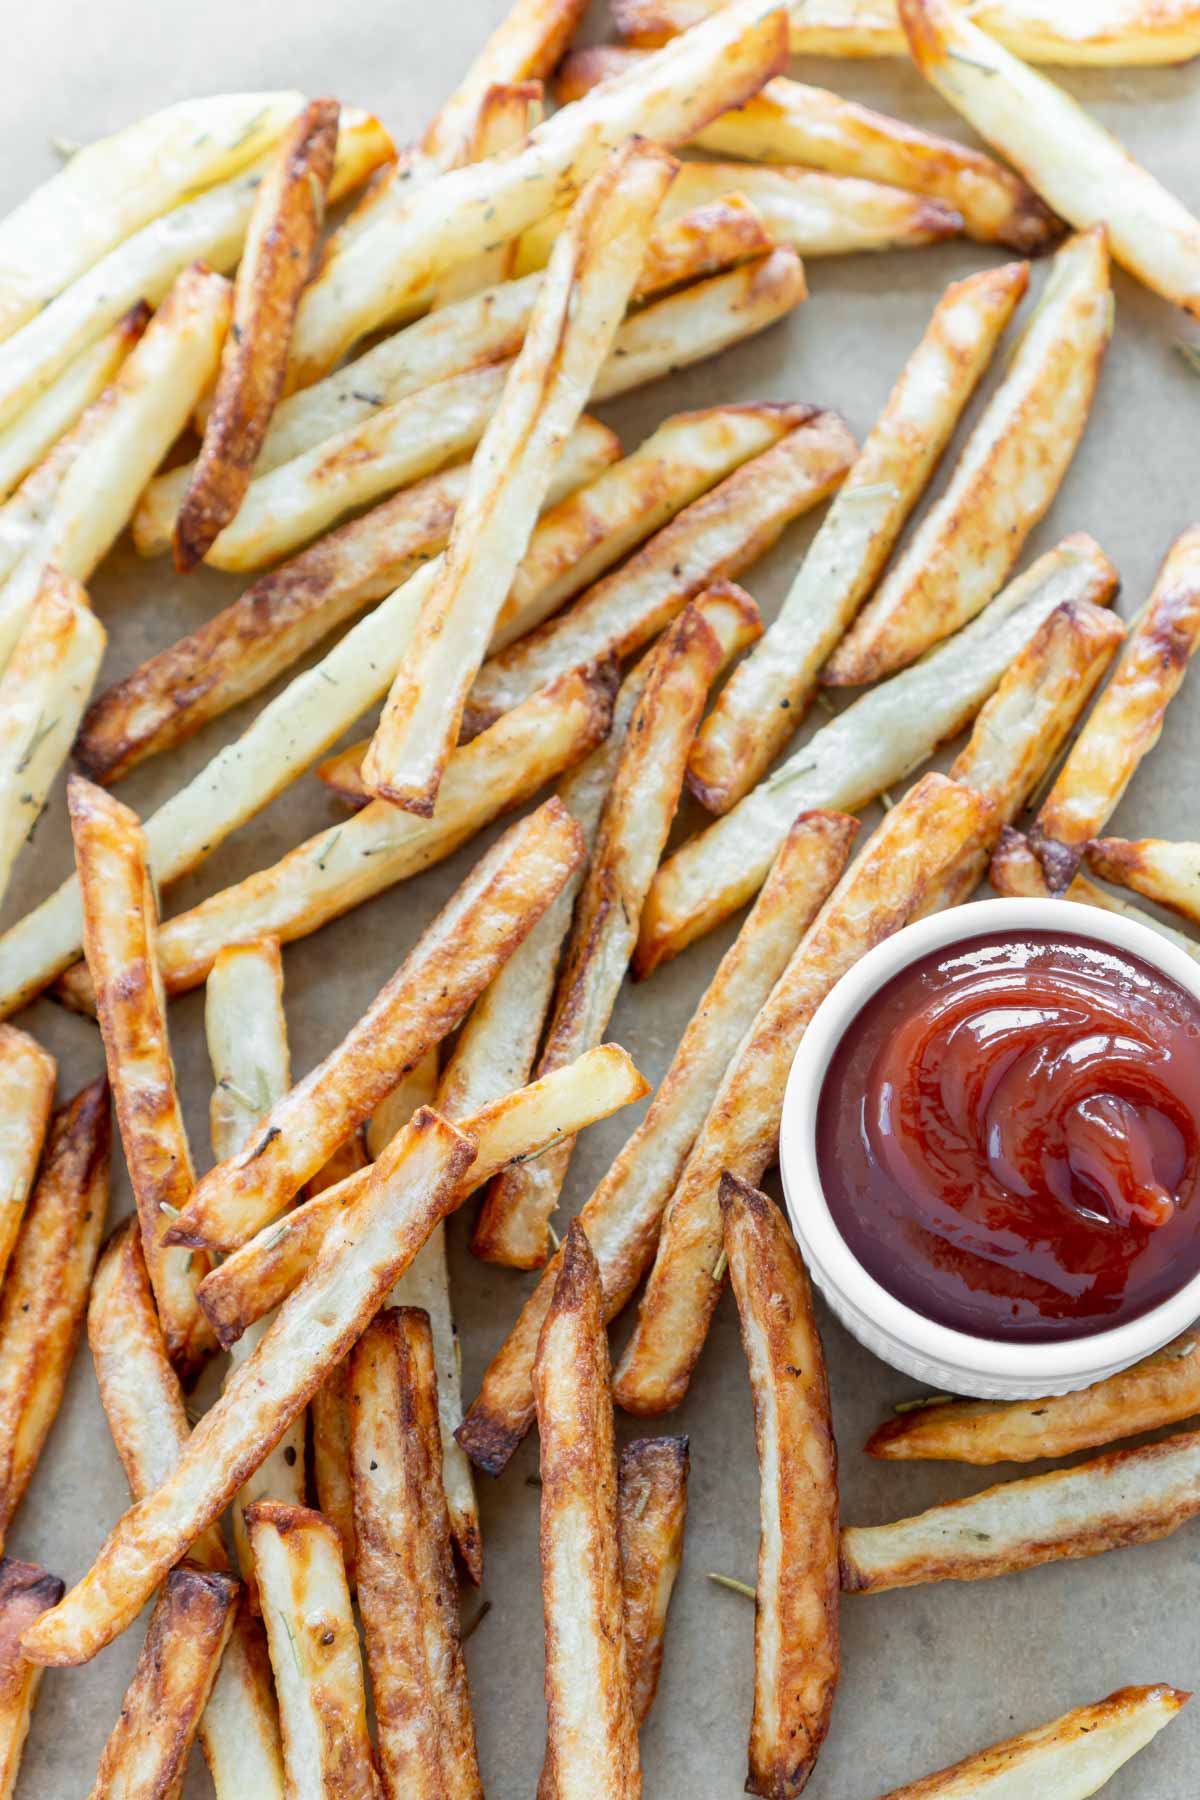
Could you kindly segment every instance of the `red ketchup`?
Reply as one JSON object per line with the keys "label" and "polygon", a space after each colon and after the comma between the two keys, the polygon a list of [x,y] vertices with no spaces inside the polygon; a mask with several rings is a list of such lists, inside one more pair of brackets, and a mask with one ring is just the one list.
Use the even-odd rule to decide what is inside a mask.
{"label": "red ketchup", "polygon": [[974,938],[913,962],[868,1000],[841,1040],[823,1082],[817,1117],[817,1151],[824,1190],[836,1224],[861,1263],[894,1296],[933,1321],[982,1337],[1039,1343],[1086,1336],[1135,1318],[1178,1290],[1200,1271],[1200,1002],[1145,961],[1082,937],[1015,932]]}

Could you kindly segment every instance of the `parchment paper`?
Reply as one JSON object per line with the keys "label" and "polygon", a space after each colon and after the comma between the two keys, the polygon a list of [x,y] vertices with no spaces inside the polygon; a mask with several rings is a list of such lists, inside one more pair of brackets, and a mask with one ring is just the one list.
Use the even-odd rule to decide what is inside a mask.
{"label": "parchment paper", "polygon": [[[845,1602],[843,1674],[831,1734],[809,1791],[814,1800],[863,1800],[1127,1682],[1200,1686],[1200,1527],[1159,1544],[982,1585],[943,1585]],[[7,211],[56,166],[50,136],[86,141],[180,97],[225,89],[293,86],[372,107],[402,141],[419,128],[505,9],[506,0],[291,0],[206,0],[196,7],[129,0],[44,0],[12,9],[6,43],[0,146],[0,207]],[[660,1800],[726,1800],[742,1790],[752,1677],[752,1606],[705,1579],[711,1569],[754,1581],[758,1497],[748,1388],[732,1300],[726,1295],[686,1405],[649,1428],[691,1433],[693,1472],[685,1563],[674,1603],[660,1696],[643,1738],[646,1792]],[[1125,613],[1140,605],[1171,536],[1200,513],[1200,385],[1171,347],[1200,328],[1118,274],[1116,334],[1086,439],[1026,560],[1074,529],[1094,532],[1123,572]],[[865,434],[946,282],[995,260],[997,253],[964,240],[940,249],[808,263],[812,299],[783,325],[722,358],[604,410],[629,449],[668,412],[721,399],[791,398],[837,406]],[[470,1643],[469,1659],[486,1788],[494,1800],[533,1795],[544,1734],[535,1443],[531,1438],[499,1484],[480,1479],[489,1614]],[[453,859],[286,952],[286,998],[295,1073],[304,1073],[339,1039],[478,856],[490,835]],[[75,1580],[128,1499],[83,1346],[58,1421],[6,1547]],[[878,1522],[987,1485],[987,1472],[871,1463],[860,1452],[867,1431],[913,1388],[825,1320],[846,1521]],[[86,1795],[141,1640],[141,1622],[86,1668],[46,1673],[18,1791],[28,1800]],[[1200,209],[1200,72],[1187,69],[1072,73],[1066,83],[1190,204]],[[173,575],[167,559],[143,564],[123,542],[91,586],[111,638],[102,679],[118,676],[237,594],[236,578]],[[1161,747],[1137,778],[1113,828],[1128,835],[1200,836],[1200,673],[1172,709]],[[619,1002],[612,1032],[656,1081],[732,931],[712,935]],[[339,813],[309,776],[167,896],[171,913],[268,862]],[[462,1214],[451,1228],[453,1276],[468,1398],[518,1306],[529,1279],[472,1260]],[[934,128],[967,133],[914,72],[900,64],[823,62],[795,72]],[[1193,1707],[1110,1785],[1111,1800],[1189,1800],[1196,1792],[1200,1706]],[[208,1072],[199,993],[172,1005],[173,1042],[197,1161],[208,1166]],[[61,1096],[72,1093],[103,1066],[96,1027],[42,1002],[21,1019],[59,1058]],[[5,925],[46,893],[71,862],[61,786],[12,885]],[[175,756],[149,764],[119,790],[139,810],[159,804],[246,720],[232,714]],[[580,1205],[634,1123],[629,1112],[584,1134],[571,1171],[562,1217]],[[765,611],[775,609],[811,529],[798,527],[745,579]],[[118,1155],[112,1217],[129,1210],[129,1187]],[[212,1791],[197,1752],[187,1796]],[[622,1418],[623,1437],[647,1428]],[[598,8],[590,35],[607,35]]]}

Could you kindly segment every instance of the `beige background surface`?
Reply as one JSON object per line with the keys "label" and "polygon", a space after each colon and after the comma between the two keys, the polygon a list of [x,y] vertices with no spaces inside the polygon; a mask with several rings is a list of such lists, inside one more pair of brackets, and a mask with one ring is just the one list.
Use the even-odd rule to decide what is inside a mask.
{"label": "beige background surface", "polygon": [[[815,1800],[862,1800],[1129,1681],[1200,1685],[1200,1529],[1151,1547],[978,1586],[937,1586],[844,1605],[844,1672],[831,1735],[809,1792]],[[205,1],[201,6],[148,5],[146,0],[42,0],[13,9],[6,45],[0,140],[0,204],[5,210],[54,169],[51,136],[88,140],[172,99],[226,87],[292,86],[371,106],[401,140],[420,126],[504,8],[504,0]],[[732,1304],[727,1296],[686,1406],[659,1425],[692,1434],[692,1508],[659,1701],[643,1740],[647,1793],[661,1800],[740,1793],[751,1689],[751,1606],[704,1579],[715,1568],[753,1581],[758,1507],[749,1397]],[[1140,605],[1168,539],[1199,512],[1200,384],[1171,348],[1200,329],[1119,275],[1116,336],[1086,440],[1030,555],[1080,527],[1096,533],[1124,575],[1123,611]],[[837,406],[865,433],[944,284],[992,259],[966,241],[936,250],[808,264],[812,298],[788,323],[726,357],[607,410],[629,448],[668,411],[721,399],[800,398]],[[532,1795],[542,1754],[541,1625],[537,1569],[536,1445],[530,1440],[500,1484],[482,1483],[487,1597],[494,1603],[469,1652],[487,1793],[496,1800]],[[286,996],[296,1073],[305,1072],[341,1035],[472,863],[478,846],[286,953]],[[127,1498],[84,1350],[40,1468],[10,1537],[11,1551],[76,1579]],[[986,1484],[967,1469],[871,1466],[859,1450],[866,1433],[910,1387],[829,1324],[827,1333],[847,1521],[880,1521]],[[29,1800],[85,1795],[140,1641],[140,1623],[86,1669],[47,1674],[19,1790]],[[1200,209],[1200,70],[1072,74],[1069,85],[1194,207]],[[205,573],[183,581],[120,545],[92,586],[111,638],[104,678],[116,677],[234,595],[236,582]],[[1119,830],[1200,836],[1200,684],[1175,706],[1162,745],[1117,816]],[[661,1073],[728,934],[704,942],[619,1003],[613,1031],[655,1080]],[[275,857],[336,812],[310,776],[168,897],[171,912]],[[526,1279],[471,1261],[460,1216],[452,1250],[468,1395],[516,1309]],[[1182,1800],[1196,1793],[1200,1707],[1195,1707],[1111,1785],[1112,1800]],[[938,128],[960,127],[907,67],[823,63],[798,72]],[[172,1008],[174,1040],[197,1160],[207,1160],[207,1089],[200,995]],[[70,1093],[102,1066],[96,1029],[43,1003],[23,1020],[60,1056],[61,1092]],[[42,896],[70,862],[61,791],[19,869],[5,923]],[[156,805],[242,723],[235,714],[173,758],[139,772],[120,791],[140,809]],[[627,1115],[588,1133],[574,1164],[564,1211],[577,1207],[632,1125]],[[776,606],[808,533],[796,528],[747,582],[765,609]],[[123,1167],[113,1194],[114,1217],[130,1206]],[[198,1757],[187,1795],[211,1791]]]}

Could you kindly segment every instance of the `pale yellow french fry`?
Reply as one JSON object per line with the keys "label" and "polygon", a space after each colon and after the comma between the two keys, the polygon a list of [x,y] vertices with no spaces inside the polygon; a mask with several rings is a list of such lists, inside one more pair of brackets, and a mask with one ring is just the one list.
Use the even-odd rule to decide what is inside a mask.
{"label": "pale yellow french fry", "polygon": [[[463,165],[482,161],[515,148],[543,118],[542,87],[540,80],[492,86],[483,96],[459,160]],[[435,284],[429,304],[432,312],[508,279],[513,272],[516,254],[516,240],[508,240],[454,266]]]}
{"label": "pale yellow french fry", "polygon": [[150,316],[147,306],[139,304],[97,341],[75,357],[37,399],[0,432],[0,498],[6,497],[55,445],[115,377],[125,359],[143,332]]}
{"label": "pale yellow french fry", "polygon": [[64,1583],[37,1565],[8,1558],[0,1559],[0,1795],[3,1800],[13,1800],[20,1762],[40,1683],[40,1669],[21,1656],[20,1639],[28,1625],[61,1598]]}
{"label": "pale yellow french fry", "polygon": [[1087,844],[1085,856],[1089,870],[1103,879],[1130,890],[1176,913],[1193,924],[1200,925],[1200,846],[1193,842],[1175,842],[1150,838],[1131,841],[1118,838],[1097,838]]}
{"label": "pale yellow french fry", "polygon": [[55,1059],[27,1033],[8,1025],[0,1027],[0,1284],[6,1270],[37,1172],[53,1103],[57,1069]]}

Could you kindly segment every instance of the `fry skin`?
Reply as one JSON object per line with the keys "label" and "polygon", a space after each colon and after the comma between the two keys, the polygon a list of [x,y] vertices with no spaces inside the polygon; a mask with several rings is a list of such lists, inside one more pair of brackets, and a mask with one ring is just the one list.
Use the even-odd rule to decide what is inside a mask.
{"label": "fry skin", "polygon": [[62,1597],[64,1583],[37,1565],[3,1557],[0,1561],[0,1800],[12,1800],[21,1758],[41,1678],[41,1669],[25,1660],[20,1651],[20,1639],[27,1626]]}
{"label": "fry skin", "polygon": [[719,1191],[723,1236],[750,1374],[761,1485],[755,1637],[755,1703],[750,1734],[748,1792],[781,1800],[803,1792],[828,1729],[839,1669],[838,1483],[837,1463],[823,1353],[803,1261],[776,1205],[747,1183],[723,1173]]}
{"label": "fry skin", "polygon": [[676,1436],[639,1439],[628,1443],[621,1452],[618,1465],[618,1524],[627,1666],[633,1712],[640,1728],[653,1706],[660,1675],[668,1610],[682,1559],[690,1460],[688,1438]]}
{"label": "fry skin", "polygon": [[0,1283],[8,1265],[38,1168],[53,1103],[56,1078],[56,1060],[28,1034],[11,1025],[0,1027],[0,1232]]}
{"label": "fry skin", "polygon": [[1084,852],[1089,870],[1103,879],[1136,892],[1176,913],[1193,924],[1200,924],[1200,846],[1155,839],[1127,840],[1116,838],[1095,838],[1088,843]]}

